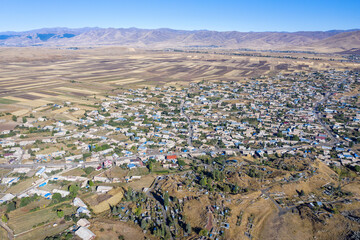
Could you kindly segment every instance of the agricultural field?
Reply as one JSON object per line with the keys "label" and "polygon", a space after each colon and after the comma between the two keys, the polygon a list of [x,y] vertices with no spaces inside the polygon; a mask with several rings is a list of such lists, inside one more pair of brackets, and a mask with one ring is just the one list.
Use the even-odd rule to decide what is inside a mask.
{"label": "agricultural field", "polygon": [[[10,228],[14,230],[14,235],[19,234],[40,226],[45,225],[52,224],[56,222],[58,218],[56,211],[53,210],[54,206],[56,208],[57,205],[51,206],[46,207],[46,202],[41,201],[37,204],[31,204],[26,207],[17,209],[9,214],[9,220],[8,224]],[[65,214],[70,214],[75,210],[71,207],[64,208]],[[29,208],[34,209],[32,208],[40,207],[40,209],[36,211],[29,211]]]}
{"label": "agricultural field", "polygon": [[173,52],[137,50],[118,47],[105,47],[90,49],[84,48],[77,50],[37,48],[24,48],[21,57],[16,54],[18,50],[10,48],[3,48],[0,52],[1,59],[0,64],[0,107],[6,109],[6,105],[11,105],[11,111],[17,115],[23,115],[32,109],[41,107],[51,103],[57,103],[65,101],[74,101],[79,103],[90,104],[83,99],[101,95],[115,88],[166,85],[184,86],[189,82],[225,80],[223,81],[238,81],[246,78],[270,75],[276,72],[289,73],[305,71],[324,70],[335,68],[339,70],[354,69],[360,69],[360,64],[335,61],[330,61],[331,56],[324,54],[315,59],[312,55],[300,54],[293,54],[292,58],[287,58],[286,54],[262,54],[251,52],[238,52],[220,51],[216,52],[200,51],[179,51]]}

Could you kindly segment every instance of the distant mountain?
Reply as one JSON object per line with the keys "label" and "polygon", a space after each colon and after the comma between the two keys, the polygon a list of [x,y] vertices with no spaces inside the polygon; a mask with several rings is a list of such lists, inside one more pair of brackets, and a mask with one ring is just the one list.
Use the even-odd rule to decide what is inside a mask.
{"label": "distant mountain", "polygon": [[347,50],[360,48],[359,39],[359,35],[360,31],[356,30],[307,31],[297,32],[241,32],[231,31],[223,32],[203,30],[191,31],[167,29],[168,28],[156,29],[145,29],[129,28],[125,29],[121,28],[117,29],[113,28],[81,28],[77,29],[61,28],[46,28],[22,32],[6,32],[0,33],[0,46],[85,46],[108,45],[116,45],[147,48],[155,48],[159,49],[166,48],[193,47],[243,48],[269,50],[268,49],[278,50],[283,49],[289,50],[292,49],[312,49],[319,48],[329,51]]}
{"label": "distant mountain", "polygon": [[343,32],[330,37],[314,43],[312,46],[314,48],[321,48],[331,50],[337,49],[339,51],[345,51],[350,50],[354,51],[357,50],[355,49],[360,50],[360,31],[355,31],[351,32]]}

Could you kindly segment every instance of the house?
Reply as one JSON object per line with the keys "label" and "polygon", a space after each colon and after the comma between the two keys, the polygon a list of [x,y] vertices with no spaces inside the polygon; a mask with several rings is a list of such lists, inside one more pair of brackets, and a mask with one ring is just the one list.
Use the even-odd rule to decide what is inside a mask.
{"label": "house", "polygon": [[43,167],[35,173],[35,176],[41,176],[45,171],[45,167]]}
{"label": "house", "polygon": [[111,186],[99,186],[96,188],[98,194],[99,193],[106,193],[112,189],[114,188]]}
{"label": "house", "polygon": [[87,228],[85,227],[81,227],[75,232],[75,236],[76,235],[83,240],[91,240],[95,239],[96,235]]}
{"label": "house", "polygon": [[166,155],[166,160],[176,160],[177,159],[177,155],[168,155],[167,157]]}
{"label": "house", "polygon": [[73,201],[74,206],[77,206],[87,208],[87,206],[80,198],[76,197]]}
{"label": "house", "polygon": [[87,219],[83,218],[81,219],[77,222],[77,226],[82,227],[86,227],[86,228],[90,226],[90,223]]}
{"label": "house", "polygon": [[90,218],[90,210],[84,207],[79,207],[76,212],[77,212],[77,216],[78,215],[81,213],[88,215]]}
{"label": "house", "polygon": [[9,193],[5,195],[0,199],[0,203],[2,203],[12,200],[15,196],[13,194]]}
{"label": "house", "polygon": [[109,178],[108,177],[104,177],[94,176],[93,179],[94,181],[99,182],[106,182],[110,183],[111,182]]}
{"label": "house", "polygon": [[108,168],[112,166],[112,161],[110,160],[105,160],[103,163],[103,167],[106,168]]}
{"label": "house", "polygon": [[9,178],[4,178],[1,180],[1,184],[2,184],[6,185],[4,184],[11,185],[13,183],[14,183],[18,182],[20,178],[18,177],[11,177]]}
{"label": "house", "polygon": [[53,195],[54,193],[58,193],[61,194],[62,197],[65,197],[71,193],[68,191],[56,189],[53,189],[52,191]]}
{"label": "house", "polygon": [[126,182],[131,182],[129,181],[137,180],[141,179],[141,176],[134,176],[128,177],[129,176],[125,177]]}

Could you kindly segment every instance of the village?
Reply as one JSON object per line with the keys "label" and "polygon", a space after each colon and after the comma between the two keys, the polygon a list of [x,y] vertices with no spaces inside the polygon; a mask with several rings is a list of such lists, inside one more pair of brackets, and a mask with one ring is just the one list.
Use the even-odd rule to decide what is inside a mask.
{"label": "village", "polygon": [[[41,221],[39,226],[50,223],[65,226],[61,234],[73,234],[83,239],[92,239],[97,235],[89,229],[91,218],[108,212],[117,221],[130,222],[140,228],[143,234],[168,239],[190,236],[194,234],[212,239],[226,239],[232,236],[231,229],[241,227],[243,236],[251,239],[259,217],[254,213],[248,214],[234,205],[248,204],[247,194],[258,194],[254,201],[266,201],[276,206],[280,212],[298,213],[305,206],[310,208],[320,222],[336,213],[336,204],[354,201],[350,192],[336,185],[334,174],[338,174],[341,181],[351,182],[360,173],[360,115],[359,96],[360,74],[350,71],[342,72],[330,70],[310,73],[295,73],[285,76],[252,79],[236,82],[204,82],[190,83],[188,87],[161,86],[126,89],[119,88],[100,96],[87,96],[89,104],[66,102],[46,105],[32,111],[29,115],[18,117],[9,113],[1,113],[0,123],[16,123],[15,128],[1,131],[0,140],[1,195],[0,200],[6,221],[11,226],[11,212],[20,207],[17,203],[27,199],[31,202],[40,201],[49,207],[64,202],[69,206],[58,206],[54,214],[67,220],[61,224],[52,218],[46,222]],[[322,176],[325,180],[307,191],[299,187],[297,194],[289,194],[283,186],[310,182]],[[203,222],[199,223],[194,220],[191,204],[197,201],[203,203],[202,216]],[[14,236],[25,233],[29,229],[15,230]],[[29,211],[42,211],[40,207],[35,207]],[[69,227],[71,220],[77,225]]]}

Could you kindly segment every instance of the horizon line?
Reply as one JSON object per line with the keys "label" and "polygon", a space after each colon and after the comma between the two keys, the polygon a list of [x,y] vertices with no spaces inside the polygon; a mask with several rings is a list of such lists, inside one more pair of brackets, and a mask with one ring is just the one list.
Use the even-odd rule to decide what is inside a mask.
{"label": "horizon line", "polygon": [[250,31],[228,30],[220,30],[198,29],[194,29],[190,30],[184,29],[178,29],[166,27],[152,28],[127,27],[96,27],[98,26],[92,27],[62,27],[58,26],[56,27],[51,27],[35,28],[27,30],[10,30],[0,31],[0,33],[23,33],[40,30],[62,29],[74,30],[89,29],[128,29],[149,30],[161,30],[163,29],[179,31],[188,31],[192,32],[199,31],[226,32],[230,32],[257,33],[264,32],[283,33],[287,33],[308,32],[321,32],[342,31],[360,31],[360,28],[342,29],[317,30],[310,30],[288,31],[278,31],[274,30],[258,31]]}

